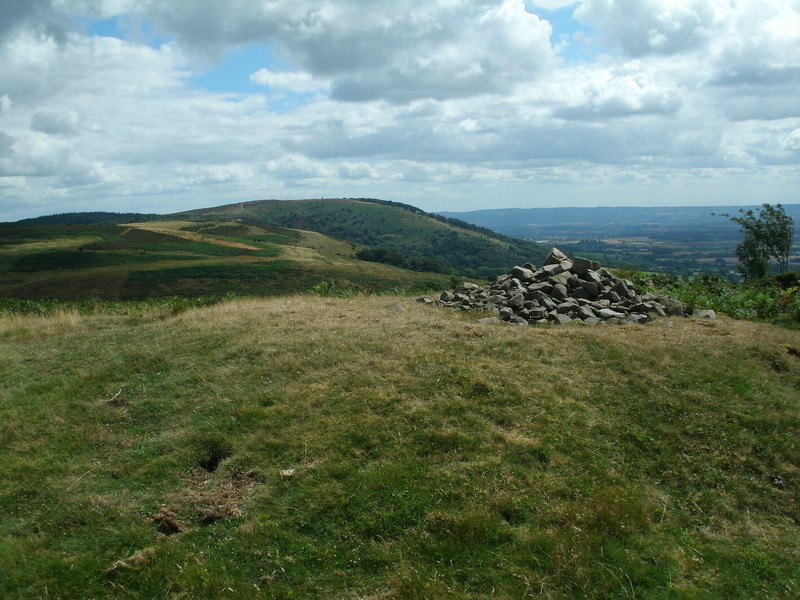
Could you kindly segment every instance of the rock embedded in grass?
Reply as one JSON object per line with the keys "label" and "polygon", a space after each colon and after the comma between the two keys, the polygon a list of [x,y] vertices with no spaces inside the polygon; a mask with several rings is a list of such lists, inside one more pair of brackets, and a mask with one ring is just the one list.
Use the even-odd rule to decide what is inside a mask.
{"label": "rock embedded in grass", "polygon": [[588,324],[604,323],[643,323],[655,317],[666,316],[686,316],[686,308],[681,302],[664,296],[656,296],[650,293],[640,294],[631,281],[617,277],[594,261],[579,257],[572,259],[556,248],[552,248],[542,267],[537,269],[533,264],[517,265],[508,273],[500,276],[487,288],[465,281],[454,290],[442,292],[438,299],[420,298],[420,302],[467,311],[486,311],[494,314],[494,318],[513,324],[557,323],[563,324],[578,320]]}

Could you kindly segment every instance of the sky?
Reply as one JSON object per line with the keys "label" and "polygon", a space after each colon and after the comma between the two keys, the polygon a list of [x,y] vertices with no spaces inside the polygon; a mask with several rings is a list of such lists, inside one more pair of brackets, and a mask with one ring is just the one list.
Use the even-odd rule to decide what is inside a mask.
{"label": "sky", "polygon": [[72,211],[172,212],[248,200],[335,197],[372,197],[409,203],[430,212],[512,207],[787,204],[800,202],[800,0],[196,0],[3,0],[0,4],[0,221]]}

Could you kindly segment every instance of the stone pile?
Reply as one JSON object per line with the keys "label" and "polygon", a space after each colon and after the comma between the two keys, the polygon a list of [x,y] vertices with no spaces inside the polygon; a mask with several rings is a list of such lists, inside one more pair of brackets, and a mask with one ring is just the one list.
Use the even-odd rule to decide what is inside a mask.
{"label": "stone pile", "polygon": [[640,294],[629,280],[618,278],[595,262],[584,258],[571,259],[554,247],[540,269],[528,264],[514,267],[510,273],[500,276],[487,288],[465,281],[453,291],[444,291],[437,300],[420,297],[420,301],[461,310],[474,311],[486,311],[495,315],[482,320],[489,321],[502,321],[519,324],[552,323],[562,324],[577,320],[588,324],[601,323],[644,323],[656,316],[685,316],[686,310],[682,303],[670,298],[649,293]]}

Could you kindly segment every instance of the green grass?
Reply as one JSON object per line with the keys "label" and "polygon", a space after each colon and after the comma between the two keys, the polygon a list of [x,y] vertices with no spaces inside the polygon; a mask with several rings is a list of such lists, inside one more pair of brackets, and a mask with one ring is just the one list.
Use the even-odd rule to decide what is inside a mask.
{"label": "green grass", "polygon": [[201,296],[222,297],[229,295],[283,295],[305,291],[317,284],[334,279],[368,292],[396,289],[442,289],[449,284],[448,278],[350,259],[355,250],[349,245],[316,233],[301,233],[273,226],[203,221],[195,224],[175,223],[156,223],[147,226],[163,228],[160,232],[128,225],[0,226],[0,298],[35,301],[46,299],[76,301],[162,298],[176,296],[189,299]]}
{"label": "green grass", "polygon": [[47,270],[74,269],[88,269],[92,268],[160,262],[174,260],[196,260],[199,256],[193,255],[146,253],[80,251],[58,250],[25,255],[15,262],[8,271],[12,273],[30,273]]}
{"label": "green grass", "polygon": [[134,250],[150,252],[178,252],[209,256],[250,256],[273,257],[278,256],[280,252],[279,248],[270,244],[264,244],[260,250],[252,250],[216,244],[208,242],[190,240],[163,233],[136,228],[132,228],[122,231],[125,227],[121,227],[119,235],[114,238],[87,244],[84,248],[88,250]]}
{"label": "green grass", "polygon": [[705,275],[688,280],[676,276],[641,273],[628,270],[616,270],[624,276],[633,278],[639,288],[665,294],[678,300],[690,307],[707,308],[740,319],[764,320],[790,327],[800,328],[800,286],[797,285],[798,273],[788,273],[739,284],[726,281],[718,277]]}
{"label": "green grass", "polygon": [[[43,318],[7,313],[0,316],[0,591],[3,598],[486,598],[795,598],[800,592],[800,514],[797,392],[800,387],[800,333],[760,324],[722,319],[706,325],[686,319],[626,327],[482,327],[469,315],[425,307],[406,296],[292,296],[268,300],[234,300],[172,316],[168,311],[82,314],[63,309]],[[405,311],[386,307],[400,301]]]}

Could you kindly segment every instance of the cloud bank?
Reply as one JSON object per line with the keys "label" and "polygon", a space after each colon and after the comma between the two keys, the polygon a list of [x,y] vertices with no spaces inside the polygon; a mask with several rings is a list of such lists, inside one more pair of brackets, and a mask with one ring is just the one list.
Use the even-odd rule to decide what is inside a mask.
{"label": "cloud bank", "polygon": [[[800,0],[428,0],[265,1],[157,0],[15,0],[0,7],[0,220],[67,210],[173,210],[245,199],[317,196],[375,196],[407,201],[430,210],[570,204],[712,203],[794,201],[800,180]],[[257,52],[261,63],[245,76],[209,90],[197,78],[240,52]],[[94,23],[114,23],[115,35],[93,32]]]}

